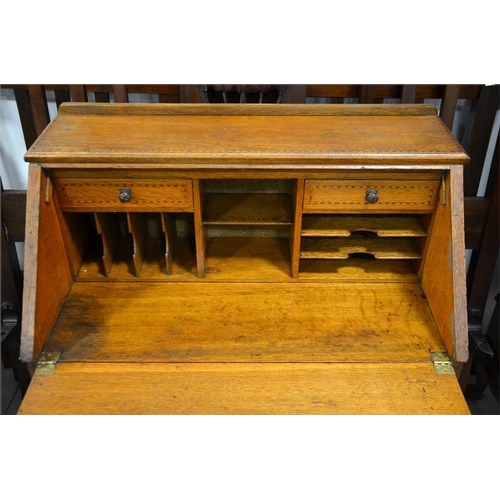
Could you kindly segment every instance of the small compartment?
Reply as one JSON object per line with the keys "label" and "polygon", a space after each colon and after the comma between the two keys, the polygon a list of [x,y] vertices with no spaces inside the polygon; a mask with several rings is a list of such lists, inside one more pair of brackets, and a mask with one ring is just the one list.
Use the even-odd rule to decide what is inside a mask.
{"label": "small compartment", "polygon": [[371,256],[358,254],[352,256],[347,259],[303,259],[300,263],[300,271],[299,278],[304,281],[321,281],[368,282],[368,281],[380,283],[387,282],[395,282],[416,283],[418,280],[412,260],[377,260]]}
{"label": "small compartment", "polygon": [[290,196],[286,194],[275,193],[273,194],[251,193],[243,193],[239,194],[231,193],[219,193],[206,195],[203,218],[203,223],[207,225],[283,225],[290,226],[293,221],[291,202]]}
{"label": "small compartment", "polygon": [[71,225],[79,224],[87,227],[85,246],[87,250],[83,253],[81,265],[76,274],[76,280],[124,280],[137,278],[148,279],[180,278],[195,277],[196,271],[193,214],[151,213],[104,213],[88,214],[70,214]]}
{"label": "small compartment", "polygon": [[416,242],[410,238],[381,238],[367,234],[359,234],[355,233],[348,238],[310,238],[302,240],[300,256],[301,259],[316,259],[320,258],[325,259],[345,259],[362,255],[372,256],[376,259],[421,259],[422,257],[420,250]]}
{"label": "small compartment", "polygon": [[427,233],[423,223],[419,216],[401,216],[397,215],[387,216],[365,216],[333,215],[304,215],[302,223],[302,236],[309,237],[348,237],[355,233],[371,233],[380,237],[425,237]]}
{"label": "small compartment", "polygon": [[218,179],[203,181],[201,188],[202,198],[202,222],[206,245],[205,276],[210,279],[282,279],[290,276],[290,234],[294,224],[293,195],[296,181],[279,179]]}
{"label": "small compartment", "polygon": [[282,225],[289,226],[293,224],[292,199],[291,195],[292,187],[292,181],[272,180],[213,180],[204,182],[203,187],[204,200],[203,207],[203,225]]}
{"label": "small compartment", "polygon": [[256,236],[254,228],[245,228],[240,235],[217,237],[210,238],[208,243],[205,276],[208,280],[237,281],[281,281],[290,278],[290,249],[288,239],[281,237],[266,236],[259,232]]}
{"label": "small compartment", "polygon": [[313,215],[303,215],[300,251],[300,269],[301,277],[319,277],[323,272],[334,278],[344,279],[350,277],[354,279],[362,278],[369,279],[414,280],[418,266],[423,257],[427,235],[428,219],[424,220],[418,215],[359,216],[351,215],[317,214]]}

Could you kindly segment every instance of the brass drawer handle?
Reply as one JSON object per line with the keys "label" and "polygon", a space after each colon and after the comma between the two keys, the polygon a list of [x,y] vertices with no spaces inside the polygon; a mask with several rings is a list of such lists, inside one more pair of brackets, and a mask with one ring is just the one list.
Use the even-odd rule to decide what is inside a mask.
{"label": "brass drawer handle", "polygon": [[378,190],[376,189],[367,189],[365,199],[368,203],[373,204],[377,203],[379,201],[378,194]]}
{"label": "brass drawer handle", "polygon": [[132,193],[131,189],[120,189],[120,191],[119,198],[121,202],[126,203],[130,202],[132,198]]}

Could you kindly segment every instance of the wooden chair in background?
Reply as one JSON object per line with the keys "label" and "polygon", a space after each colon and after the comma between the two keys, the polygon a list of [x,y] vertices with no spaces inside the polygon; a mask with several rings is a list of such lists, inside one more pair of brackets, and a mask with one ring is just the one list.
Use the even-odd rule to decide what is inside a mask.
{"label": "wooden chair in background", "polygon": [[30,147],[50,121],[48,99],[48,93],[53,92],[57,109],[64,102],[88,102],[90,93],[96,102],[128,102],[131,94],[149,94],[154,95],[158,102],[171,103],[180,103],[180,85],[75,85],[3,85],[3,87],[13,89],[15,96],[27,149]]}
{"label": "wooden chair in background", "polygon": [[23,275],[16,245],[18,243],[24,242],[25,232],[26,190],[4,190],[0,178],[1,190],[0,198],[2,227],[1,244],[1,263],[2,267],[1,278],[1,342],[2,362],[6,368],[12,368],[14,376],[19,385],[23,397],[30,383],[30,374],[27,366],[19,361],[21,324],[23,283]]}
{"label": "wooden chair in background", "polygon": [[[481,398],[488,385],[494,397],[499,403],[499,340],[498,315],[498,293],[496,297],[496,307],[489,325],[483,330],[483,319],[499,252],[500,202],[499,204],[500,160],[499,150],[500,134],[497,134],[496,146],[488,179],[484,197],[466,197],[466,208],[469,204],[467,214],[470,220],[465,222],[471,228],[466,246],[473,250],[470,262],[467,278],[467,293],[470,351],[470,358],[462,373],[461,384],[466,397],[473,399]],[[476,379],[471,383],[469,375],[472,371]],[[477,217],[479,213],[479,229],[477,223],[470,223]]]}
{"label": "wooden chair in background", "polygon": [[260,85],[256,84],[250,85],[212,85],[206,84],[204,85],[185,85],[181,86],[181,101],[187,103],[269,103],[273,104],[288,103],[306,103],[306,85]]}

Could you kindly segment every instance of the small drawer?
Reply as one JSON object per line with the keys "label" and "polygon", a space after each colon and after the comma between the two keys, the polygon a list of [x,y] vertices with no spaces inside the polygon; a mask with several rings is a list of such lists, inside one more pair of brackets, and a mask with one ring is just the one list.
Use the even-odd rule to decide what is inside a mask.
{"label": "small drawer", "polygon": [[438,196],[440,180],[331,180],[306,180],[303,207],[303,212],[307,213],[330,212],[376,212],[380,213],[393,212],[429,213],[433,211]]}
{"label": "small drawer", "polygon": [[134,180],[126,179],[122,180],[70,179],[61,178],[54,181],[61,208],[68,211],[124,211],[128,212],[137,211],[157,211],[188,212],[193,211],[193,198],[192,181],[184,179],[178,180]]}

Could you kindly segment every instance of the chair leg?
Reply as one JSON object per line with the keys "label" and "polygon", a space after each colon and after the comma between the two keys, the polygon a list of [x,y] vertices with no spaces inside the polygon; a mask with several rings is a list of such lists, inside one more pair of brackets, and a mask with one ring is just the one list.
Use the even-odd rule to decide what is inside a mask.
{"label": "chair leg", "polygon": [[2,357],[4,354],[9,363],[4,363],[5,368],[12,368],[14,376],[20,387],[22,395],[25,395],[31,380],[31,377],[26,364],[20,361],[21,330],[20,323],[17,323],[2,341]]}

